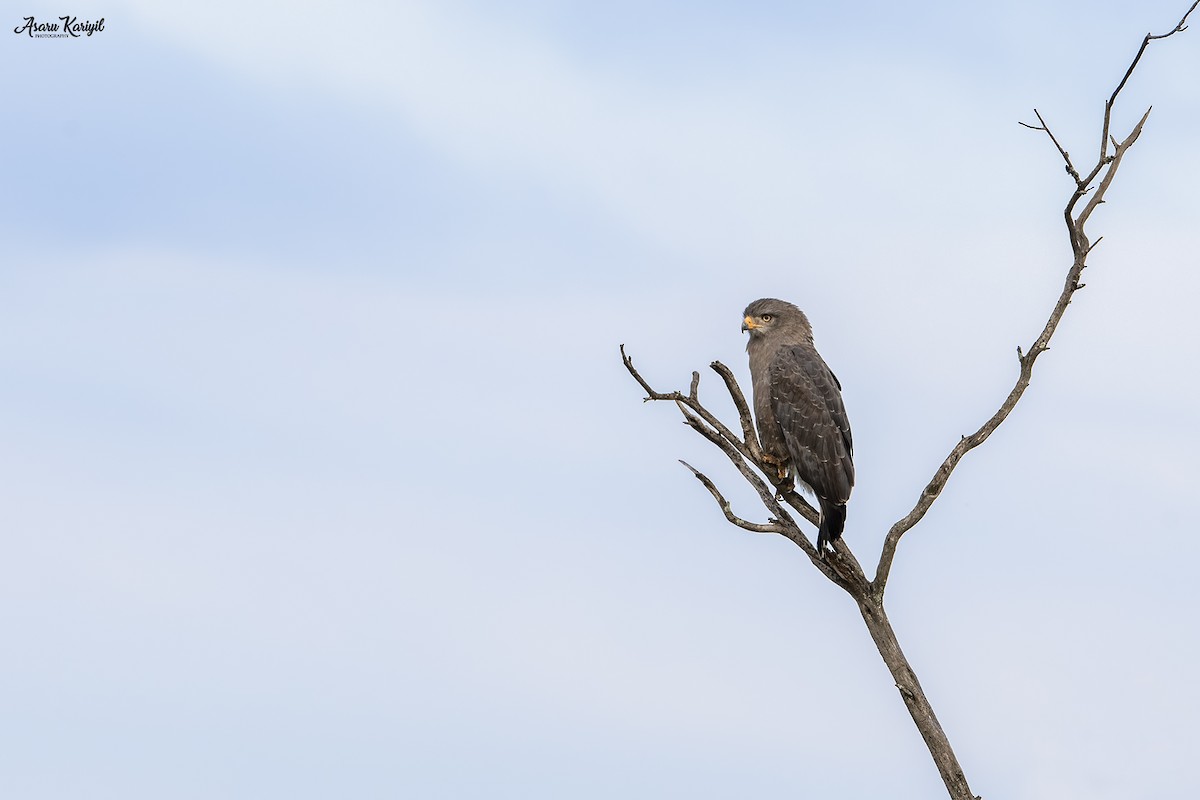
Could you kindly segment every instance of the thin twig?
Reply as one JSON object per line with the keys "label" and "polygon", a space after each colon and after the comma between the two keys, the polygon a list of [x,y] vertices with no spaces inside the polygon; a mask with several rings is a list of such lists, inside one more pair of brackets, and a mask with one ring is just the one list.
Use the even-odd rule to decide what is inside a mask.
{"label": "thin twig", "polygon": [[1066,166],[1066,170],[1078,184],[1082,183],[1080,176],[1073,164],[1069,154],[1054,135],[1036,107],[1034,111],[1040,123],[1040,127],[1021,122],[1017,123],[1029,129],[1046,132],[1064,160]]}
{"label": "thin twig", "polygon": [[753,523],[736,516],[732,511],[729,503],[710,479],[685,461],[680,460],[681,464],[691,471],[696,478],[703,484],[717,501],[727,520],[738,527],[757,533],[769,533],[780,534],[784,533],[782,526],[774,522],[765,524]]}
{"label": "thin twig", "polygon": [[655,401],[672,401],[683,404],[690,408],[712,427],[719,432],[721,436],[757,465],[762,462],[744,441],[740,439],[714,415],[700,403],[697,396],[699,379],[699,373],[694,371],[689,396],[676,391],[666,393],[656,392],[634,367],[632,360],[625,352],[623,343],[620,350],[625,367],[647,393],[644,402]]}
{"label": "thin twig", "polygon": [[1196,0],[1187,11],[1176,26],[1166,33],[1158,35],[1146,34],[1136,55],[1116,88],[1106,103],[1101,140],[1100,158],[1102,161],[1106,157],[1109,138],[1111,111],[1117,97],[1128,81],[1146,49],[1151,41],[1164,39],[1187,29],[1186,22],[1188,18],[1200,4],[1200,0]]}
{"label": "thin twig", "polygon": [[745,443],[758,462],[763,461],[763,453],[758,441],[756,429],[749,406],[730,368],[719,361],[713,361],[710,366],[722,379],[725,384],[738,413]]}
{"label": "thin twig", "polygon": [[[716,430],[704,424],[701,418],[684,403],[676,403],[685,419],[685,423],[721,449],[730,459],[755,490],[766,508],[785,526],[799,530],[794,521],[776,499],[773,490],[763,479],[746,461],[744,455]],[[815,550],[809,545],[815,554]]]}

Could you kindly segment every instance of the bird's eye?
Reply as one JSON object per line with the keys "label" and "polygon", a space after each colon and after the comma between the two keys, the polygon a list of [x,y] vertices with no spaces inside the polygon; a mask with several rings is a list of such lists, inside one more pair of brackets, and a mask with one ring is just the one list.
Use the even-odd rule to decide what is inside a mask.
{"label": "bird's eye", "polygon": [[763,322],[770,322],[772,318],[773,318],[771,314],[764,314],[759,318],[761,318]]}

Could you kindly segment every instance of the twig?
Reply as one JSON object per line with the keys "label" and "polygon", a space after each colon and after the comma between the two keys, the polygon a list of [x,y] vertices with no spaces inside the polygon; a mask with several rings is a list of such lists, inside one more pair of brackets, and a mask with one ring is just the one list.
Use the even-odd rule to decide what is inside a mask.
{"label": "twig", "polygon": [[709,365],[723,380],[739,415],[739,419],[743,432],[744,441],[753,455],[756,461],[763,462],[763,453],[758,441],[756,428],[747,402],[730,368],[719,361],[714,361]]}
{"label": "twig", "polygon": [[1158,35],[1146,34],[1136,55],[1116,88],[1106,103],[1101,140],[1100,158],[1102,161],[1106,157],[1109,138],[1111,111],[1117,97],[1128,81],[1146,49],[1151,41],[1164,39],[1187,29],[1186,22],[1188,18],[1200,4],[1200,0],[1196,0],[1187,11],[1176,26],[1166,33]]}
{"label": "twig", "polygon": [[625,353],[623,343],[620,350],[625,367],[647,393],[644,402],[655,401],[673,401],[684,405],[691,409],[753,463],[757,465],[762,462],[746,443],[740,439],[714,415],[700,404],[698,398],[699,372],[693,372],[689,395],[685,396],[678,391],[665,393],[656,392],[633,366],[632,359]]}
{"label": "twig", "polygon": [[752,523],[733,514],[729,503],[723,496],[713,482],[705,475],[684,461],[680,460],[681,464],[691,471],[696,478],[703,484],[717,501],[727,520],[738,527],[757,533],[784,533],[783,527],[774,522],[765,524]]}
{"label": "twig", "polygon": [[1065,162],[1066,170],[1073,178],[1077,184],[1082,184],[1083,182],[1074,166],[1068,153],[1059,142],[1049,128],[1039,111],[1035,107],[1034,111],[1040,123],[1040,127],[1021,122],[1017,123],[1029,129],[1046,132],[1049,137],[1062,156]]}

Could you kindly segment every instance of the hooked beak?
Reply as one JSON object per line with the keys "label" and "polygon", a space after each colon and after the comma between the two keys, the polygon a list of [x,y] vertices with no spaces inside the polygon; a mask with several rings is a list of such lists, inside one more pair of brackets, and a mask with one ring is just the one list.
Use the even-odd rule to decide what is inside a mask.
{"label": "hooked beak", "polygon": [[741,331],[744,332],[751,331],[758,327],[757,325],[750,316],[746,316],[743,321],[741,327]]}

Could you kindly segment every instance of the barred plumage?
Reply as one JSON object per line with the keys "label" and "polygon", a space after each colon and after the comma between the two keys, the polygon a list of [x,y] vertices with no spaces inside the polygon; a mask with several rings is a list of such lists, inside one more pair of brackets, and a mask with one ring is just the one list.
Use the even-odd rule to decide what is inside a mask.
{"label": "barred plumage", "polygon": [[788,466],[795,480],[807,486],[818,499],[821,512],[817,549],[823,557],[827,546],[842,536],[847,504],[854,482],[852,435],[840,392],[841,385],[813,346],[811,326],[803,312],[793,304],[770,298],[752,302],[744,312],[743,330],[751,332],[748,347],[756,421],[763,451],[780,465],[780,475]]}

